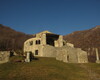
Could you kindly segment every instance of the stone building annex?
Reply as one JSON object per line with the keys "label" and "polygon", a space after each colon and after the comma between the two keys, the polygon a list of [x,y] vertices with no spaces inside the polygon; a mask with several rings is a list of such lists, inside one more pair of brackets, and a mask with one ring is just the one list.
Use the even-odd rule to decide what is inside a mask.
{"label": "stone building annex", "polygon": [[38,33],[35,38],[31,38],[25,41],[24,44],[24,52],[26,56],[26,61],[30,61],[30,54],[34,55],[32,56],[45,57],[54,57],[58,60],[68,63],[87,63],[88,61],[87,52],[84,51],[79,48],[74,48],[73,44],[67,43],[63,40],[63,36],[61,35],[54,34],[48,31],[45,31]]}

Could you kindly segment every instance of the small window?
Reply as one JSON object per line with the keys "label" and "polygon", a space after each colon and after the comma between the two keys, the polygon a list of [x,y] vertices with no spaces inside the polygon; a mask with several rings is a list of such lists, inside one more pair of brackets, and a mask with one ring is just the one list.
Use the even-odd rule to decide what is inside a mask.
{"label": "small window", "polygon": [[40,44],[40,40],[36,40],[36,44]]}
{"label": "small window", "polygon": [[29,45],[33,45],[33,41],[28,42],[31,44]]}
{"label": "small window", "polygon": [[38,55],[38,50],[35,50],[35,55]]}
{"label": "small window", "polygon": [[69,61],[69,55],[67,55],[67,61]]}

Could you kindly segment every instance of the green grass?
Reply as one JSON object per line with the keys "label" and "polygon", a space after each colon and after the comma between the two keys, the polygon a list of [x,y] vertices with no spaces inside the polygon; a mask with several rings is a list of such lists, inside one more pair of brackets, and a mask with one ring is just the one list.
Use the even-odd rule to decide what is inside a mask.
{"label": "green grass", "polygon": [[[0,64],[0,80],[91,80],[89,76],[88,75],[87,70],[85,70],[82,66],[81,68],[81,64],[73,64],[69,63],[65,63],[58,61],[53,58],[39,58],[39,60],[33,60],[33,61],[29,63],[21,62],[14,62],[12,61],[8,63],[2,64]],[[89,67],[91,66],[91,69],[97,73],[98,74],[100,74],[100,64],[94,64],[90,63],[92,64],[88,63],[90,64],[82,64],[83,65]],[[14,58],[10,59],[13,60],[13,59]]]}

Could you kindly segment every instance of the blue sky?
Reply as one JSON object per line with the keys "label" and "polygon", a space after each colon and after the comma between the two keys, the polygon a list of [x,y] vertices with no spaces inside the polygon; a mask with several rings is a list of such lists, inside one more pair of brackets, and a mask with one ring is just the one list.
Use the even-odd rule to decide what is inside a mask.
{"label": "blue sky", "polygon": [[22,32],[29,34],[34,34],[40,32],[44,30],[48,30],[54,33],[59,34],[65,35],[73,32],[76,31],[89,29],[96,26],[96,25],[100,25],[100,0],[0,0],[0,24],[2,24],[11,27],[11,28],[16,30]]}

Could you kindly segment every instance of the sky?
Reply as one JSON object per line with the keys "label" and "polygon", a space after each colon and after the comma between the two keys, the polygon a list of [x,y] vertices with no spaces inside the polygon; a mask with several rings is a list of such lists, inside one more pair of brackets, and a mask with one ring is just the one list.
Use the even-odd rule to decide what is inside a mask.
{"label": "sky", "polygon": [[47,30],[54,33],[64,35],[69,34],[75,31],[77,31],[89,29],[95,27],[96,25],[100,25],[100,0],[0,0],[0,24],[2,24],[6,26],[8,26],[17,31],[23,32],[27,34],[34,34],[42,31]]}

